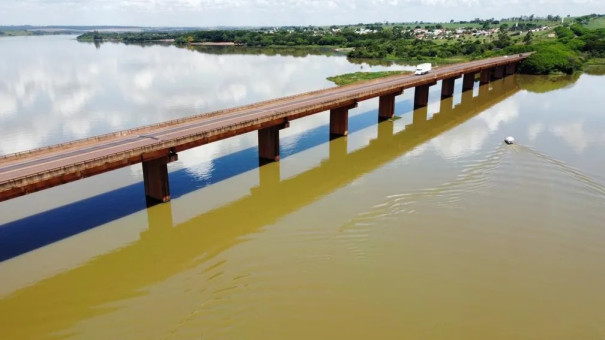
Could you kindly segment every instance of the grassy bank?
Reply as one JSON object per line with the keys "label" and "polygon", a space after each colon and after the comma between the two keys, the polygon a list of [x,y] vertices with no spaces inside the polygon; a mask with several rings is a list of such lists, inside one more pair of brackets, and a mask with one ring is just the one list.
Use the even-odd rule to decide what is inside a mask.
{"label": "grassy bank", "polygon": [[381,71],[379,72],[359,72],[351,73],[330,77],[326,79],[333,82],[337,85],[341,86],[355,83],[363,81],[386,77],[395,75],[408,74],[412,71]]}
{"label": "grassy bank", "polygon": [[588,74],[595,75],[605,75],[605,58],[593,58],[586,62],[584,66],[583,71]]}

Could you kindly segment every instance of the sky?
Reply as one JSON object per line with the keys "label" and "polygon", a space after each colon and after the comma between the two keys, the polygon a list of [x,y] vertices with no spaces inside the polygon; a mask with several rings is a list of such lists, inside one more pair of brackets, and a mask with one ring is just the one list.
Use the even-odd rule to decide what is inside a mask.
{"label": "sky", "polygon": [[605,14],[605,0],[347,0],[144,0],[0,0],[0,25],[94,25],[159,26],[179,26],[202,27],[229,26],[276,26],[293,25],[297,26],[368,23],[381,22],[441,22],[453,20],[464,20],[513,17],[532,14],[540,16],[548,15],[573,16],[595,13]]}

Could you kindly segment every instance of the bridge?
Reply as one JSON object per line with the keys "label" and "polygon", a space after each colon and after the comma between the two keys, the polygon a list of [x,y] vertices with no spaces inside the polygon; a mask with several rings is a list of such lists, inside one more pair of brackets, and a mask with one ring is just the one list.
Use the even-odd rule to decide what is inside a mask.
{"label": "bridge", "polygon": [[[247,236],[322,197],[385,165],[435,137],[456,127],[517,93],[520,89],[512,77],[495,82],[489,91],[486,86],[481,87],[479,95],[474,98],[471,92],[463,93],[460,103],[454,106],[451,99],[441,103],[440,111],[427,120],[427,108],[415,109],[413,121],[403,131],[393,132],[394,121],[387,121],[379,124],[377,137],[363,148],[347,153],[347,139],[339,139],[330,144],[330,156],[314,168],[284,180],[279,180],[279,163],[260,168],[261,181],[259,185],[251,189],[248,195],[179,223],[175,223],[172,218],[173,203],[156,206],[147,210],[149,226],[135,243],[92,257],[86,264],[44,279],[32,279],[34,283],[5,298],[0,299],[0,315],[5,316],[3,322],[13,325],[16,334],[7,334],[8,338],[39,338],[46,334],[66,329],[81,321],[82,317],[100,309],[94,308],[109,301],[122,301],[136,295],[142,288],[164,281],[195,264],[202,258],[209,259],[243,241]],[[42,295],[48,306],[64,305],[62,324],[56,329],[48,322],[42,322],[48,318],[45,308],[23,308],[33,301],[39,302]],[[77,286],[92,286],[116,277],[121,278],[121,285],[107,285],[105,290],[80,290],[79,294],[65,293]],[[38,227],[36,234],[50,233],[55,229],[43,224]],[[266,205],[267,198],[283,197],[279,204]],[[27,327],[27,323],[34,323],[40,327]],[[31,237],[27,234],[20,236],[27,240]],[[305,195],[290,195],[294,191]],[[243,211],[247,218],[241,219]],[[318,184],[309,186],[310,182]]]}
{"label": "bridge", "polygon": [[414,108],[427,107],[429,95],[429,88],[441,80],[441,99],[453,97],[455,79],[462,78],[462,91],[473,90],[477,76],[481,85],[516,72],[516,65],[528,57],[527,53],[513,56],[504,56],[440,67],[425,75],[399,75],[351,85],[316,91],[170,121],[8,155],[0,156],[0,202],[48,188],[142,162],[146,197],[151,204],[170,201],[170,194],[167,164],[178,159],[178,152],[252,131],[258,131],[258,153],[261,163],[279,161],[279,130],[289,127],[290,121],[321,112],[330,111],[330,137],[346,136],[348,132],[348,111],[357,106],[358,101],[379,97],[378,120],[387,120],[394,116],[395,98],[407,89],[414,88]]}

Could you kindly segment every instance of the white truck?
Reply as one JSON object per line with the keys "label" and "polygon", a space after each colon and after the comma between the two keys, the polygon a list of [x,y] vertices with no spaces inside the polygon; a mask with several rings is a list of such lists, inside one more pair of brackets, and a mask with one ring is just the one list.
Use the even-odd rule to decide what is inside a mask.
{"label": "white truck", "polygon": [[431,72],[431,63],[425,63],[417,65],[416,70],[414,74],[417,75],[427,74],[430,70]]}

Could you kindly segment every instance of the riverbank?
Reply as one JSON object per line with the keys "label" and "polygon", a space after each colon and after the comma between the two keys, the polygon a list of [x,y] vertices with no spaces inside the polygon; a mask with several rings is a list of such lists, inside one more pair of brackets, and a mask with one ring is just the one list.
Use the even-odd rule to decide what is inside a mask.
{"label": "riverbank", "polygon": [[[327,30],[322,28],[294,29],[283,28],[247,30],[224,30],[181,32],[141,32],[111,33],[89,32],[78,37],[78,41],[120,41],[126,43],[144,43],[161,40],[174,42],[177,46],[188,47],[214,45],[219,46],[242,46],[258,48],[275,47],[295,47],[305,49],[318,47],[329,48],[335,53],[345,53],[353,63],[357,60],[375,60],[379,62],[415,64],[426,62],[434,64],[449,64],[497,56],[531,52],[536,52],[519,66],[519,71],[528,74],[553,74],[560,73],[571,74],[582,70],[588,60],[605,56],[605,29],[590,29],[578,23],[568,24],[554,22],[548,26],[529,28],[525,25],[523,29],[504,25],[497,26],[486,22],[486,30],[450,30],[412,29],[401,26],[386,27],[362,32],[349,27]],[[417,31],[427,32],[418,36]]]}
{"label": "riverbank", "polygon": [[357,72],[344,74],[336,76],[327,77],[327,81],[328,80],[334,83],[339,86],[347,85],[359,82],[364,81],[386,77],[395,75],[408,74],[412,71],[380,71],[378,72]]}
{"label": "riverbank", "polygon": [[593,58],[595,59],[588,60],[584,66],[583,71],[588,74],[595,75],[605,75],[605,58]]}

